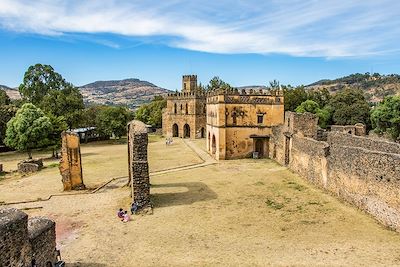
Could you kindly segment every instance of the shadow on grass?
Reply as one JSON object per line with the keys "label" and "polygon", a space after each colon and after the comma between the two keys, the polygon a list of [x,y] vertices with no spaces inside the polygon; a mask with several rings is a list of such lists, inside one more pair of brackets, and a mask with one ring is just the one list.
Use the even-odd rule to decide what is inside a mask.
{"label": "shadow on grass", "polygon": [[173,183],[157,185],[152,185],[152,188],[187,188],[187,192],[165,193],[155,193],[151,194],[151,198],[154,208],[163,207],[183,205],[189,205],[201,201],[206,201],[218,198],[218,195],[213,191],[205,184],[200,182],[190,182],[186,183]]}

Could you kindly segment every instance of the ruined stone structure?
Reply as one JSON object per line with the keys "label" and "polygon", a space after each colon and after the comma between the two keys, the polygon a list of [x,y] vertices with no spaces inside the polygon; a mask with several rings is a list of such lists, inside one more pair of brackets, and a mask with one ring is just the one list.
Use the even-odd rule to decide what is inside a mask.
{"label": "ruined stone structure", "polygon": [[131,186],[132,203],[137,202],[140,210],[151,210],[150,195],[150,185],[148,161],[147,153],[148,141],[148,137],[146,125],[142,121],[133,120],[128,125],[128,149],[129,171],[129,183]]}
{"label": "ruined stone structure", "polygon": [[317,126],[317,118],[312,113],[300,114],[287,112],[285,116],[285,124],[274,128],[270,141],[273,148],[270,152],[270,157],[283,165],[294,171],[314,184],[351,203],[374,216],[377,220],[391,228],[400,231],[400,145],[395,143],[373,139],[335,131],[327,133],[327,141],[319,141],[315,139]]}
{"label": "ruined stone structure", "polygon": [[28,266],[37,266],[39,267],[54,266],[57,260],[56,245],[55,223],[47,218],[39,217],[28,219],[28,215],[23,212],[13,208],[8,208],[4,209],[0,209],[0,266],[5,267],[10,267],[19,266],[23,267]]}
{"label": "ruined stone structure", "polygon": [[18,172],[22,174],[27,174],[37,172],[41,169],[43,168],[43,163],[42,159],[29,159],[31,160],[26,160],[19,162],[17,166],[18,168]]}
{"label": "ruined stone structure", "polygon": [[75,190],[82,190],[86,188],[83,182],[82,165],[80,147],[80,142],[79,135],[75,133],[71,132],[63,132],[61,135],[62,140],[61,157],[59,169],[62,177],[62,182],[64,187],[64,191]]}
{"label": "ruined stone structure", "polygon": [[214,157],[219,160],[241,158],[249,157],[253,155],[260,158],[269,156],[270,145],[269,140],[272,133],[272,127],[283,123],[284,113],[284,99],[283,94],[279,91],[273,94],[266,91],[251,91],[247,94],[244,90],[240,92],[236,89],[227,91],[219,90],[211,92],[207,95],[207,151]]}
{"label": "ruined stone structure", "polygon": [[343,125],[345,126],[339,125],[332,125],[331,127],[331,131],[335,131],[345,133],[352,134],[358,136],[366,136],[366,127],[365,125],[361,123],[358,123],[354,125]]}
{"label": "ruined stone structure", "polygon": [[182,92],[179,92],[167,95],[167,106],[163,113],[163,118],[162,123],[164,135],[169,137],[194,138],[205,138],[206,116],[206,96],[204,91],[200,90],[197,86],[197,75],[183,75]]}

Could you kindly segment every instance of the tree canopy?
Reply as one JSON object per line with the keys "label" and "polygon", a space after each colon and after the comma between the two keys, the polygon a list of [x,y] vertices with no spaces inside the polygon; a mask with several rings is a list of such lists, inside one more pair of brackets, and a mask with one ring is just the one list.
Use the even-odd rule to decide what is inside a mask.
{"label": "tree canopy", "polygon": [[231,85],[225,82],[217,76],[215,76],[210,80],[208,85],[206,86],[207,90],[211,90],[222,89],[224,90],[233,88],[231,86]]}
{"label": "tree canopy", "polygon": [[6,145],[15,149],[28,152],[29,158],[32,158],[31,151],[32,149],[44,147],[50,144],[49,136],[53,129],[50,119],[46,116],[42,110],[30,103],[26,103],[18,110],[15,116],[7,124],[6,137],[4,141]]}
{"label": "tree canopy", "polygon": [[389,133],[394,140],[398,139],[400,136],[400,96],[393,96],[391,97],[386,97],[383,102],[382,102],[372,111],[371,116],[372,126],[377,133],[381,134],[385,132]]}
{"label": "tree canopy", "polygon": [[162,111],[167,105],[166,101],[167,100],[162,97],[156,97],[148,104],[143,105],[136,111],[135,115],[135,119],[139,120],[154,127],[161,127],[162,125]]}
{"label": "tree canopy", "polygon": [[317,115],[319,120],[318,120],[320,128],[326,128],[328,125],[330,121],[331,115],[330,111],[326,108],[321,109],[318,103],[312,100],[307,100],[300,104],[302,105],[297,107],[295,111],[299,113],[302,113],[309,112]]}
{"label": "tree canopy", "polygon": [[4,105],[8,105],[12,102],[11,101],[9,97],[5,91],[0,89],[0,106]]}

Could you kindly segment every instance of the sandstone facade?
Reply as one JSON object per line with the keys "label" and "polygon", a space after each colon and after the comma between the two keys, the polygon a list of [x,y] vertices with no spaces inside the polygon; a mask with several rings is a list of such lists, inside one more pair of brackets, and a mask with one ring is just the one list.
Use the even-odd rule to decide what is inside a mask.
{"label": "sandstone facade", "polygon": [[23,267],[36,265],[34,266],[43,267],[48,266],[49,262],[53,267],[57,260],[55,223],[47,218],[37,217],[28,220],[28,215],[23,212],[13,208],[7,208],[5,209],[0,209],[0,266],[5,267],[10,267],[19,266]]}
{"label": "sandstone facade", "polygon": [[61,174],[64,191],[75,190],[81,190],[86,188],[83,182],[82,165],[80,147],[80,139],[78,134],[71,132],[63,132],[61,135],[62,140],[61,157],[59,169]]}
{"label": "sandstone facade", "polygon": [[167,99],[167,106],[163,113],[162,128],[163,126],[163,134],[168,137],[195,138],[205,138],[206,116],[206,96],[204,91],[197,88],[197,75],[184,75],[182,81],[182,89],[181,93],[168,94]]}
{"label": "sandstone facade", "polygon": [[265,91],[251,91],[249,94],[244,91],[232,90],[226,91],[218,90],[207,95],[207,151],[214,157],[219,160],[251,157],[254,151],[257,157],[269,157],[270,144],[269,140],[272,133],[272,128],[283,123],[284,113],[284,98],[281,92],[271,94]]}

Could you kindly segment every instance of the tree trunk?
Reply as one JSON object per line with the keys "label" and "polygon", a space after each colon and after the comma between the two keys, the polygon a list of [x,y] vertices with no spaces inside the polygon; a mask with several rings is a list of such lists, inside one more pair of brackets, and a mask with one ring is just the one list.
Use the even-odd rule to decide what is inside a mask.
{"label": "tree trunk", "polygon": [[52,158],[56,158],[55,150],[56,149],[52,148]]}
{"label": "tree trunk", "polygon": [[32,151],[30,150],[27,151],[28,155],[28,159],[32,159]]}

